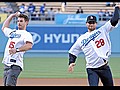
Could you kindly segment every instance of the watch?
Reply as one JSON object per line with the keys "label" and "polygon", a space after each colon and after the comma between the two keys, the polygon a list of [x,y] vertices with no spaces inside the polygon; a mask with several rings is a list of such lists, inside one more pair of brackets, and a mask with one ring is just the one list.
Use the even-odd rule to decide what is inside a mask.
{"label": "watch", "polygon": [[16,52],[20,52],[19,48],[16,48]]}

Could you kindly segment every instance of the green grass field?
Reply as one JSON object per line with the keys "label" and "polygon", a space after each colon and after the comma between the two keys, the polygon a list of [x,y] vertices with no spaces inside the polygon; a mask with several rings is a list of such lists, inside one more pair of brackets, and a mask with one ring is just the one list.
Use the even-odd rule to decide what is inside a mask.
{"label": "green grass field", "polygon": [[[73,73],[69,73],[68,70],[68,58],[66,57],[45,57],[33,58],[29,58],[25,57],[24,60],[24,70],[20,75],[21,78],[86,78],[87,76],[85,66],[85,61],[83,57],[78,57],[76,63],[76,67],[75,65],[74,71]],[[110,64],[114,79],[115,78],[120,78],[120,58],[116,57],[116,58],[111,57],[110,62],[109,60],[109,64]],[[4,64],[0,63],[0,79],[3,75],[3,65]],[[2,59],[3,58],[0,58],[0,62]]]}

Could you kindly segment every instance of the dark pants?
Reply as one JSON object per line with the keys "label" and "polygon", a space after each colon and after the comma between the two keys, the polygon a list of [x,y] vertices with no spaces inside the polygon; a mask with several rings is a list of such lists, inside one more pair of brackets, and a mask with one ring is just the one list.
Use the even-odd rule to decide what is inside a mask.
{"label": "dark pants", "polygon": [[5,65],[4,68],[4,77],[3,78],[4,86],[16,86],[17,82],[17,79],[19,75],[22,70],[21,67],[16,65],[8,66]]}
{"label": "dark pants", "polygon": [[87,70],[88,77],[88,81],[90,86],[98,86],[99,80],[100,77],[102,84],[103,82],[103,86],[113,86],[113,80],[111,71],[109,66],[107,65],[105,65],[99,68],[91,69],[93,68],[89,68],[85,69]]}

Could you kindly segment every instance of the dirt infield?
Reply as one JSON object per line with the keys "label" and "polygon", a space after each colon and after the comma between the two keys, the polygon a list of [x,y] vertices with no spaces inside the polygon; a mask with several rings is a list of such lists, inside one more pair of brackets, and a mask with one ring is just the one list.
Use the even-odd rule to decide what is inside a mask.
{"label": "dirt infield", "polygon": [[[55,79],[51,78],[53,79],[47,78],[49,79],[41,78],[31,78],[33,79],[27,78],[29,79],[25,78],[19,78],[18,81],[17,86],[88,86],[87,79],[77,79],[79,78],[70,79],[64,78],[66,79],[59,79],[61,78],[57,79]],[[116,86],[120,86],[120,79],[114,79],[114,85]],[[0,85],[3,86],[2,83],[2,79],[0,79]],[[100,81],[99,86],[102,86],[101,82]]]}

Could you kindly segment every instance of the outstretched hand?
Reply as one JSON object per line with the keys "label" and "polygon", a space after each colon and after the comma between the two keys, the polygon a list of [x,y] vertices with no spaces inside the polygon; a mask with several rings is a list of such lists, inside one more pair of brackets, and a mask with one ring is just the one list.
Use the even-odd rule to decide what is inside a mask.
{"label": "outstretched hand", "polygon": [[76,64],[75,63],[71,63],[68,68],[68,69],[69,72],[73,72],[74,71],[74,67]]}
{"label": "outstretched hand", "polygon": [[11,22],[12,18],[17,17],[19,17],[17,16],[21,13],[19,12],[14,13],[10,14],[6,20],[4,22],[1,30],[2,30],[3,32],[5,27],[9,27],[10,23],[10,20]]}
{"label": "outstretched hand", "polygon": [[18,17],[20,14],[19,10],[18,12],[14,13],[11,14],[10,17]]}
{"label": "outstretched hand", "polygon": [[18,17],[20,14],[19,10],[18,12],[11,14],[15,17]]}
{"label": "outstretched hand", "polygon": [[16,53],[16,48],[13,48],[9,50],[9,54],[12,55]]}

